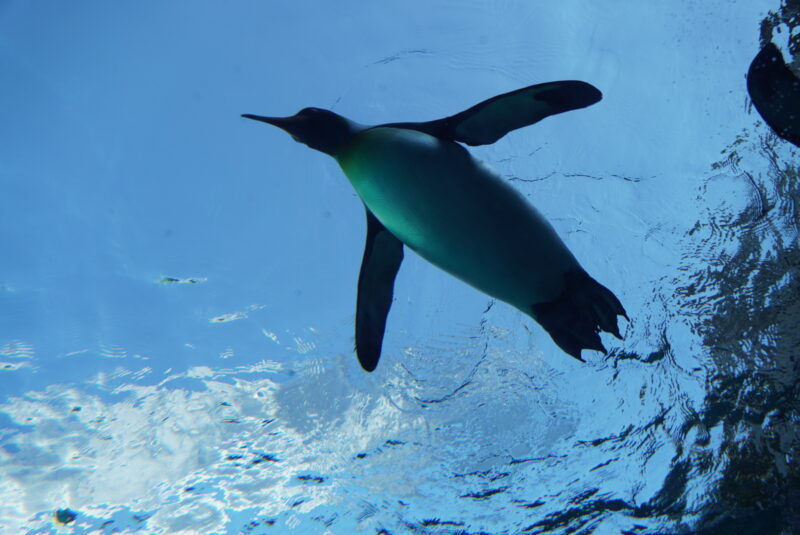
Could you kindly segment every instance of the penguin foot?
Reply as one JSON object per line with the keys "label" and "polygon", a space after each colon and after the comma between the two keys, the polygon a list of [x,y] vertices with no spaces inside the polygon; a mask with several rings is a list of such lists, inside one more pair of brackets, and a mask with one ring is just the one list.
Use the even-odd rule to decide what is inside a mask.
{"label": "penguin foot", "polygon": [[555,300],[531,306],[533,318],[546,330],[557,345],[568,354],[583,362],[581,355],[581,349],[591,349],[608,354],[597,333],[601,330],[610,333],[621,340],[617,322],[617,315],[628,317],[621,303],[611,291],[596,281],[581,268],[577,268],[565,273],[565,288]]}

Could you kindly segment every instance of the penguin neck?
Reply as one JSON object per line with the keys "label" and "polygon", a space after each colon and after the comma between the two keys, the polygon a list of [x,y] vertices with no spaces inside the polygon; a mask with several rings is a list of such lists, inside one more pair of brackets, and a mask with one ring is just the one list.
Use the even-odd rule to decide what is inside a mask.
{"label": "penguin neck", "polygon": [[363,125],[342,117],[343,122],[337,125],[335,129],[331,129],[323,133],[321,137],[317,138],[312,141],[300,140],[311,148],[329,155],[338,160],[343,153],[350,147],[355,137],[360,133],[370,128],[370,126]]}

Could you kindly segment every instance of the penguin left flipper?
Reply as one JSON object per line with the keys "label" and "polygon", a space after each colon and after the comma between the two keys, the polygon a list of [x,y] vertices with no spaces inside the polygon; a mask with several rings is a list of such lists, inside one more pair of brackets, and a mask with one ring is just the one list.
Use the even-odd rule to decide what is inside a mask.
{"label": "penguin left flipper", "polygon": [[386,125],[418,130],[442,139],[457,141],[473,146],[489,144],[493,143],[511,131],[533,124],[549,116],[589,106],[601,100],[603,94],[592,85],[581,81],[559,81],[534,85],[490,98],[464,111],[449,117],[433,121],[416,123],[397,123]]}
{"label": "penguin left flipper", "polygon": [[367,235],[358,284],[355,338],[357,355],[363,370],[370,372],[375,369],[379,361],[387,316],[392,303],[394,282],[403,258],[403,243],[388,231],[367,208]]}

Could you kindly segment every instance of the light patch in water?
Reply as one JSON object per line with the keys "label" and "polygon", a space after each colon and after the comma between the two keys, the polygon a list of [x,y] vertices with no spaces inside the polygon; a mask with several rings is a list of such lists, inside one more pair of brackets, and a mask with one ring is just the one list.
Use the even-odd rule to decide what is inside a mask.
{"label": "light patch in water", "polygon": [[317,345],[313,342],[307,341],[299,337],[295,337],[294,340],[296,347],[297,352],[300,354],[306,354],[315,349]]}
{"label": "light patch in water", "polygon": [[210,320],[211,323],[224,323],[234,321],[241,319],[247,318],[249,313],[258,310],[265,308],[265,305],[260,305],[254,304],[247,307],[241,311],[225,314],[220,315],[212,318]]}
{"label": "light patch in water", "polygon": [[11,358],[20,358],[31,359],[35,357],[34,345],[21,340],[15,340],[1,346],[0,347],[0,357]]}
{"label": "light patch in water", "polygon": [[268,338],[277,344],[280,344],[278,337],[276,334],[265,329],[262,329],[262,333]]}

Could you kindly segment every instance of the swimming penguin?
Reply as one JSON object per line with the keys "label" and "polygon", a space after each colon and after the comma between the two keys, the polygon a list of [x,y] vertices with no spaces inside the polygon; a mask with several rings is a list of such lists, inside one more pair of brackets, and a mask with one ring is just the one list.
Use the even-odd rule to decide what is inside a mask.
{"label": "swimming penguin", "polygon": [[295,140],[335,158],[366,207],[367,235],[358,284],[355,333],[356,352],[363,370],[374,371],[379,360],[388,312],[392,303],[395,278],[403,258],[404,244],[433,264],[494,298],[510,303],[542,325],[560,348],[580,361],[582,348],[605,352],[598,333],[601,329],[620,338],[616,315],[628,316],[615,295],[588,275],[545,218],[525,198],[485,164],[473,157],[460,143],[473,146],[493,143],[511,131],[535,123],[551,115],[592,105],[602,98],[601,91],[582,81],[563,81],[534,85],[494,97],[450,117],[427,122],[390,123],[377,126],[362,126],[333,112],[309,107],[288,118],[268,117],[246,114],[242,117],[271,124],[288,132]]}
{"label": "swimming penguin", "polygon": [[800,148],[800,80],[785,62],[779,48],[771,42],[767,42],[752,61],[747,74],[747,89],[754,106],[764,120],[778,136]]}

